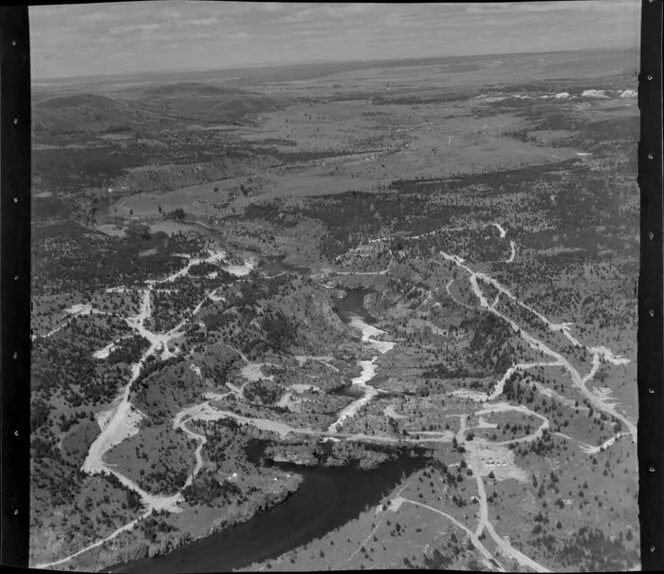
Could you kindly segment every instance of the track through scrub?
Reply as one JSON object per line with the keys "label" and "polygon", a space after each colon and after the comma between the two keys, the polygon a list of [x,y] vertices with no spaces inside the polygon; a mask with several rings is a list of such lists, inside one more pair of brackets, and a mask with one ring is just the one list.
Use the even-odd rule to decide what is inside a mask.
{"label": "track through scrub", "polygon": [[[205,402],[184,409],[174,418],[173,425],[199,442],[195,452],[195,465],[184,486],[171,496],[156,496],[146,492],[131,480],[103,461],[104,455],[112,448],[137,433],[142,414],[128,401],[132,384],[137,380],[148,357],[158,355],[163,361],[174,356],[167,344],[183,335],[181,331],[188,319],[200,309],[205,299],[219,300],[215,293],[208,293],[178,325],[166,333],[155,333],[145,328],[145,321],[151,317],[151,295],[156,286],[186,276],[192,266],[198,263],[223,261],[225,252],[214,252],[207,259],[190,258],[183,268],[164,279],[147,281],[138,315],[125,319],[131,329],[149,341],[150,346],[131,368],[132,376],[112,406],[97,417],[102,431],[91,445],[82,469],[86,474],[109,473],[115,475],[123,485],[139,494],[146,510],[142,515],[114,531],[108,536],[62,559],[35,567],[44,568],[63,564],[131,529],[155,510],[181,511],[178,505],[182,500],[182,490],[191,483],[203,466],[202,449],[208,439],[185,426],[196,420],[218,420],[222,418],[233,418],[238,422],[277,432],[281,437],[293,433],[322,437],[331,436],[339,439],[389,443],[451,442],[451,436],[444,435],[421,438],[399,438],[371,436],[360,433],[343,433],[338,430],[344,420],[355,415],[360,408],[369,402],[378,391],[366,383],[375,375],[375,362],[380,355],[390,350],[396,343],[375,339],[384,332],[367,324],[358,317],[353,318],[352,325],[362,331],[362,341],[379,351],[370,361],[359,361],[363,373],[353,382],[365,392],[362,397],[341,411],[336,422],[325,432],[297,428],[267,419],[248,418],[214,408],[209,401],[226,396],[209,394]],[[635,424],[611,405],[587,389],[586,385],[597,373],[602,360],[614,365],[629,364],[629,359],[617,356],[606,346],[585,347],[594,359],[591,371],[582,377],[566,358],[523,329],[513,320],[495,308],[501,294],[509,298],[541,320],[551,331],[560,331],[576,347],[584,347],[571,333],[571,323],[555,323],[520,300],[498,281],[483,272],[473,271],[462,258],[440,251],[441,256],[468,273],[473,292],[479,301],[479,309],[458,301],[450,293],[451,280],[447,285],[447,292],[456,302],[470,309],[488,311],[505,321],[534,349],[554,359],[547,362],[519,363],[509,368],[484,401],[493,401],[503,393],[506,382],[515,371],[537,367],[559,366],[567,370],[571,381],[596,409],[611,415],[625,424],[629,432],[617,435],[598,447],[580,445],[589,454],[610,446],[623,434],[631,434],[636,443],[637,433]],[[503,553],[515,559],[520,565],[541,572],[549,571],[508,544],[496,532],[489,519],[484,486],[477,463],[471,460],[471,466],[476,478],[480,504],[480,520],[474,532],[441,510],[409,499],[399,500],[426,508],[446,517],[468,533],[474,545],[486,559],[498,564],[478,538],[485,529]],[[524,407],[500,403],[487,406],[477,414],[509,410],[517,410],[543,419],[543,424],[533,433],[520,439],[491,444],[498,445],[536,440],[550,426],[547,418]],[[490,304],[481,289],[478,279],[491,285],[498,290],[498,296]],[[253,267],[253,261],[237,266],[227,266],[228,270],[244,277]],[[465,443],[466,415],[462,413],[456,438],[459,443]],[[386,275],[393,265],[391,260],[386,270],[375,272],[339,272],[340,275]],[[112,343],[97,353],[100,360],[110,351]],[[95,312],[87,308],[71,309],[74,314]],[[507,232],[498,224],[494,224],[503,238]],[[511,241],[512,254],[507,262],[514,261],[515,244]],[[250,363],[242,352],[236,349],[246,363]],[[328,272],[311,278],[327,277]],[[475,443],[491,443],[481,439]],[[46,336],[56,333],[61,326]]]}
{"label": "track through scrub", "polygon": [[564,334],[578,346],[582,346],[580,342],[570,334],[570,323],[554,324],[544,316],[522,302],[500,283],[486,274],[473,271],[457,256],[451,255],[441,251],[440,254],[447,260],[451,261],[470,275],[473,290],[480,302],[480,306],[507,322],[532,348],[549,356],[566,369],[569,374],[572,383],[597,409],[618,419],[625,424],[633,438],[633,442],[637,442],[637,426],[623,414],[617,411],[614,405],[608,405],[593,393],[587,389],[586,384],[595,374],[599,366],[600,358],[614,365],[623,365],[629,363],[628,359],[621,357],[616,357],[611,350],[603,346],[585,347],[593,356],[593,369],[586,377],[582,377],[577,370],[564,356],[550,348],[543,342],[528,333],[513,320],[497,310],[489,304],[478,283],[478,278],[491,284],[501,292],[534,314],[552,330],[562,330]]}

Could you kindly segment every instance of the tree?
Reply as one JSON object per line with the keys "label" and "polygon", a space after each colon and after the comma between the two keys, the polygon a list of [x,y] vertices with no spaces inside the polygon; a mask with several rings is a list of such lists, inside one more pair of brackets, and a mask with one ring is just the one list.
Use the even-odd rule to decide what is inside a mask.
{"label": "tree", "polygon": [[172,219],[178,221],[185,220],[183,219],[187,216],[186,215],[185,211],[181,208],[176,208],[176,209],[170,212],[166,213],[166,217],[170,219]]}

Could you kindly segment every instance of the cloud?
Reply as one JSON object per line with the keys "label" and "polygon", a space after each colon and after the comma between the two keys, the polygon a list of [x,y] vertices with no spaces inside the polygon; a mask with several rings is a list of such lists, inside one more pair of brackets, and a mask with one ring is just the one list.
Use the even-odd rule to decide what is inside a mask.
{"label": "cloud", "polygon": [[215,17],[209,17],[207,18],[197,19],[185,21],[185,26],[206,26],[215,25],[219,23],[219,19]]}
{"label": "cloud", "polygon": [[544,13],[559,10],[563,2],[503,2],[505,3],[483,4],[472,4],[467,6],[465,10],[466,14],[485,14],[529,12]]}
{"label": "cloud", "polygon": [[[495,53],[529,50],[551,50],[635,44],[638,34],[639,0],[602,0],[553,2],[461,3],[414,3],[410,4],[258,2],[213,2],[173,0],[30,7],[34,74],[45,76],[95,74],[101,69],[109,73],[123,73],[124,66],[147,71],[173,66],[220,67],[279,60],[394,58],[417,55]],[[129,57],[113,57],[120,53],[133,55]]]}
{"label": "cloud", "polygon": [[526,14],[530,13],[539,14],[560,12],[562,10],[568,10],[578,12],[590,11],[595,12],[620,12],[626,10],[639,10],[640,6],[639,0],[589,0],[577,1],[562,0],[556,1],[510,2],[502,2],[487,4],[481,3],[465,5],[465,13],[470,14],[490,15],[501,14]]}
{"label": "cloud", "polygon": [[126,26],[118,26],[109,28],[108,33],[113,36],[130,34],[136,32],[144,33],[154,31],[160,30],[163,26],[163,24],[154,23],[150,24],[142,24]]}
{"label": "cloud", "polygon": [[208,17],[204,18],[182,19],[171,19],[159,22],[144,24],[117,26],[109,28],[108,33],[115,36],[131,34],[137,32],[141,33],[154,32],[161,30],[179,30],[197,27],[204,27],[218,25],[220,21],[217,17]]}

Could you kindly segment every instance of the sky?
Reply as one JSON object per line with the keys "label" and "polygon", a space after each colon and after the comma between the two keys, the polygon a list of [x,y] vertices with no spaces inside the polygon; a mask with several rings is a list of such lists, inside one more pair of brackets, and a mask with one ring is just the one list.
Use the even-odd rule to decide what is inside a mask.
{"label": "sky", "polygon": [[231,68],[246,65],[360,60],[551,51],[592,48],[614,48],[637,49],[639,37],[640,0],[604,0],[480,3],[322,3],[234,2],[163,0],[153,1],[38,6],[30,8],[32,74],[34,79],[148,72]]}

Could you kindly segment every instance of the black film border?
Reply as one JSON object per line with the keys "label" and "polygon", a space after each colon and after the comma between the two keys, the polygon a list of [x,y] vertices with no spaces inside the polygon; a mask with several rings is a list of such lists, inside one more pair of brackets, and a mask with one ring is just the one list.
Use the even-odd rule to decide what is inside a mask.
{"label": "black film border", "polygon": [[638,181],[640,189],[640,271],[638,293],[638,362],[637,367],[639,410],[638,433],[640,535],[642,570],[647,571],[661,571],[664,567],[664,343],[663,243],[662,239],[664,204],[662,169],[662,47],[663,19],[664,7],[661,0],[642,0],[641,25],[641,45],[638,101],[641,115],[641,131],[638,156]]}
{"label": "black film border", "polygon": [[5,566],[26,567],[28,562],[30,438],[30,273],[31,163],[31,131],[29,18],[27,6],[2,6],[0,10],[0,362],[0,562]]}

